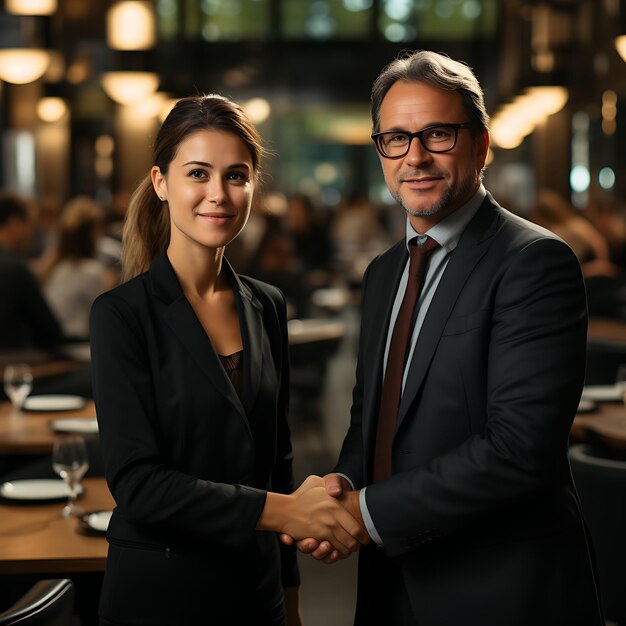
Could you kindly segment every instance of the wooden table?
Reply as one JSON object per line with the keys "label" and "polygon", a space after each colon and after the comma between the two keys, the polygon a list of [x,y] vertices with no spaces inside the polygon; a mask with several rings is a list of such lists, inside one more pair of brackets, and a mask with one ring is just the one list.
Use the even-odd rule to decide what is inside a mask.
{"label": "wooden table", "polygon": [[588,341],[592,341],[623,344],[626,344],[626,323],[618,320],[601,318],[590,318],[588,328]]}
{"label": "wooden table", "polygon": [[[0,504],[0,574],[44,574],[104,571],[108,547],[105,537],[81,534],[78,530],[78,520],[74,518],[64,518],[59,515],[64,503],[42,504],[11,504],[3,500]],[[114,507],[114,503],[103,478],[90,478],[82,481],[86,493],[78,500],[78,505],[86,511],[109,510]]]}
{"label": "wooden table", "polygon": [[626,448],[626,409],[621,402],[606,402],[602,403],[597,403],[597,408],[594,412],[577,414],[574,421],[571,432],[575,437],[584,438],[587,431],[591,431],[602,438],[605,442],[613,446],[621,448]]}
{"label": "wooden table", "polygon": [[9,402],[0,403],[0,454],[21,455],[39,455],[51,453],[55,434],[50,426],[50,422],[57,419],[74,418],[79,418],[93,419],[96,415],[94,401],[88,400],[82,409],[70,411],[36,412],[15,410]]}
{"label": "wooden table", "polygon": [[32,349],[0,350],[0,371],[10,364],[25,364],[29,366],[35,380],[43,379],[53,376],[71,372],[84,366],[90,362],[90,352],[88,343],[77,343],[60,346],[54,352]]}

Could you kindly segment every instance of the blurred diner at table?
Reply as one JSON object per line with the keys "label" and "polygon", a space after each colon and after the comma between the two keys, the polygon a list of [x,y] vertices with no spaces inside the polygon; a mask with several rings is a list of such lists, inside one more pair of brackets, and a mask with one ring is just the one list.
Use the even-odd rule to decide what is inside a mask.
{"label": "blurred diner at table", "polygon": [[62,211],[58,223],[56,241],[48,252],[40,274],[44,287],[44,295],[60,323],[65,336],[74,339],[87,340],[89,333],[89,313],[93,302],[99,294],[115,286],[120,279],[116,272],[105,264],[97,257],[97,247],[104,234],[105,212],[94,200],[86,196],[80,196],[69,201]]}
{"label": "blurred diner at table", "polygon": [[[606,235],[594,226],[585,213],[578,211],[560,194],[553,190],[544,188],[537,191],[535,202],[530,217],[533,221],[558,235],[572,248],[580,262],[586,286],[589,316],[608,317],[626,319],[626,272],[617,262],[615,240],[612,248]],[[615,232],[615,237],[620,237],[619,232]]]}
{"label": "blurred diner at table", "polygon": [[63,333],[58,321],[46,302],[37,280],[26,264],[23,258],[32,240],[33,228],[26,201],[14,194],[3,193],[0,197],[0,293],[3,301],[0,307],[0,349],[33,347],[46,348],[57,345],[63,340]]}
{"label": "blurred diner at table", "polygon": [[[39,365],[57,363],[51,367],[35,369],[34,393],[77,393],[87,397],[91,397],[91,375],[89,365],[69,359],[63,353],[63,346],[69,339],[64,333],[58,320],[46,300],[37,279],[24,260],[24,256],[32,240],[33,228],[27,202],[17,194],[1,193],[0,201],[0,369],[11,363],[32,362]],[[0,398],[5,399],[4,390],[0,390]]]}

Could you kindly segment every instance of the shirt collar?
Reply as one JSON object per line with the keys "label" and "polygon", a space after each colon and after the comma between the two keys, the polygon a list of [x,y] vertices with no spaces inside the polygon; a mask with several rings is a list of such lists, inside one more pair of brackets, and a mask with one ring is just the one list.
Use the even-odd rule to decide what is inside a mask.
{"label": "shirt collar", "polygon": [[[448,252],[450,252],[455,249],[465,228],[474,216],[478,210],[486,196],[486,191],[484,187],[481,183],[475,195],[466,203],[441,221],[436,224],[427,232],[428,236],[435,240],[438,244]],[[415,232],[407,216],[406,227],[406,245],[408,250],[409,241],[422,234]]]}

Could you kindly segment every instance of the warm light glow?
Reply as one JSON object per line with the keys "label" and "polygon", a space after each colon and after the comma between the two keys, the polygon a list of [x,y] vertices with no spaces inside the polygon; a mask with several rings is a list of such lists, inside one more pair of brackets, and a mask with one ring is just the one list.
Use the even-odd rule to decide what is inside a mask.
{"label": "warm light glow", "polygon": [[164,102],[159,114],[160,123],[164,122],[167,117],[176,104],[177,104],[178,100],[177,98],[168,98]]}
{"label": "warm light glow", "polygon": [[136,115],[146,118],[156,117],[160,116],[162,110],[169,98],[168,94],[161,92],[157,92],[148,98],[144,98],[132,104],[132,106]]}
{"label": "warm light glow", "polygon": [[44,97],[39,100],[37,106],[37,115],[42,121],[52,123],[62,119],[68,110],[66,102],[62,98],[54,97]]}
{"label": "warm light glow", "polygon": [[567,102],[569,96],[568,91],[565,87],[559,86],[538,86],[527,89],[527,94],[533,99],[533,103],[544,112],[546,117],[561,111]]}
{"label": "warm light glow", "polygon": [[615,40],[615,46],[622,60],[626,62],[626,35],[619,35]]}
{"label": "warm light glow", "polygon": [[519,129],[512,120],[500,119],[495,118],[491,125],[490,132],[493,143],[497,146],[506,149],[512,149],[518,147],[522,142],[525,136]]}
{"label": "warm light glow", "polygon": [[144,98],[148,98],[154,94],[158,87],[159,83],[159,79],[158,75],[148,72],[108,72],[102,75],[101,83],[105,91],[109,97],[119,104],[126,105],[134,103]]}
{"label": "warm light glow", "polygon": [[12,49],[0,49],[0,80],[11,83],[18,84],[25,84],[33,82],[41,78],[48,68],[50,61],[50,55],[46,50],[36,49],[23,49],[16,48]]}
{"label": "warm light glow", "polygon": [[506,149],[512,149],[520,145],[525,137],[533,132],[537,126],[544,122],[549,116],[561,110],[567,102],[569,96],[567,88],[559,86],[538,86],[527,89],[523,94],[519,95],[510,103],[501,107],[493,118],[490,130],[494,145]]}
{"label": "warm light glow", "polygon": [[49,50],[50,60],[50,64],[43,77],[45,83],[58,83],[63,81],[66,75],[66,65],[64,56],[59,50]]}
{"label": "warm light glow", "polygon": [[66,76],[68,83],[76,85],[82,83],[88,78],[91,70],[89,61],[85,58],[79,58],[74,60],[67,70]]}
{"label": "warm light glow", "polygon": [[21,15],[51,15],[55,13],[57,9],[57,0],[5,0],[5,9],[7,13]]}
{"label": "warm light glow", "polygon": [[246,114],[254,124],[259,124],[267,120],[271,112],[271,106],[267,100],[259,97],[260,98],[254,98],[243,104],[242,107]]}
{"label": "warm light glow", "polygon": [[145,50],[153,47],[155,43],[155,20],[152,3],[145,1],[122,1],[114,4],[107,12],[107,43],[110,48],[120,50]]}
{"label": "warm light glow", "polygon": [[103,134],[97,137],[94,144],[95,148],[95,151],[98,156],[108,157],[112,156],[115,145],[114,140],[112,136]]}

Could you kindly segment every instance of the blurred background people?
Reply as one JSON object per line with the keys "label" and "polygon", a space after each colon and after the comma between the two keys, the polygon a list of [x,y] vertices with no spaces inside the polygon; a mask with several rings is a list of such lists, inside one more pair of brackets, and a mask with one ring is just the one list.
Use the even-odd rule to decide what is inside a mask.
{"label": "blurred background people", "polygon": [[383,228],[377,210],[366,195],[361,191],[356,190],[349,194],[344,201],[338,208],[331,221],[330,232],[335,252],[335,262],[337,270],[343,275],[347,277],[348,282],[353,285],[360,285],[361,280],[364,270],[373,258],[385,250],[390,240]]}
{"label": "blurred background people", "polygon": [[590,222],[587,218],[568,203],[562,195],[550,189],[539,189],[533,209],[529,217],[538,224],[547,228],[562,238],[574,251],[581,265],[586,287],[589,314],[593,316],[626,319],[626,276],[621,267],[614,262],[609,241],[605,235]]}
{"label": "blurred background people", "polygon": [[278,287],[284,293],[287,303],[287,310],[288,318],[305,317],[309,314],[310,288],[304,266],[292,235],[276,220],[268,220],[268,227],[261,239],[256,255],[256,260],[249,269],[250,275],[258,279]]}
{"label": "blurred background people", "polygon": [[549,189],[540,189],[537,193],[534,208],[530,216],[534,222],[550,230],[562,238],[572,248],[580,262],[583,272],[586,277],[598,275],[616,275],[620,269],[611,262],[608,240],[586,218],[577,211],[556,191]]}
{"label": "blurred background people", "polygon": [[308,277],[310,286],[320,286],[326,284],[329,280],[328,272],[331,267],[333,252],[328,230],[328,221],[326,216],[320,216],[310,196],[303,193],[291,194],[287,199],[285,218],[285,225],[293,240],[295,247],[295,251]]}
{"label": "blurred background people", "polygon": [[44,299],[38,281],[23,260],[23,256],[30,246],[33,232],[33,225],[30,219],[27,203],[20,196],[4,193],[0,197],[0,348],[16,348],[33,347],[48,348],[61,342],[63,334],[60,325]]}
{"label": "blurred background people", "polygon": [[605,239],[608,245],[609,251],[609,257],[612,262],[623,270],[626,269],[626,220],[624,215],[615,202],[609,203],[598,198],[591,197],[589,200],[582,213],[596,229]]}
{"label": "blurred background people", "polygon": [[118,274],[112,269],[107,267],[97,256],[97,245],[104,234],[105,214],[103,209],[92,199],[86,196],[79,196],[70,201],[64,208],[59,219],[56,242],[51,251],[48,262],[42,273],[45,297],[60,323],[66,336],[77,339],[87,339],[89,332],[89,313],[93,302],[98,295],[116,285],[118,281]]}

